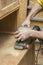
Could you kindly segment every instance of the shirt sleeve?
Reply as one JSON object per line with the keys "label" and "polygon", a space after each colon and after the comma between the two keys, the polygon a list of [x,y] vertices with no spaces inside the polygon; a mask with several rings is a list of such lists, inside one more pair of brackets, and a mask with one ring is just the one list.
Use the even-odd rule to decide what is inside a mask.
{"label": "shirt sleeve", "polygon": [[43,0],[37,0],[40,5],[43,6]]}

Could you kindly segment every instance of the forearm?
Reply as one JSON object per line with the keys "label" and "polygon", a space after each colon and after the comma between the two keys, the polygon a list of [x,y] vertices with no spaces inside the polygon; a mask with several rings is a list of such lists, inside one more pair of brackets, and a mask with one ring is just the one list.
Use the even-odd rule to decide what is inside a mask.
{"label": "forearm", "polygon": [[32,37],[43,39],[43,31],[36,31],[32,30],[31,34],[31,38]]}
{"label": "forearm", "polygon": [[32,8],[32,9],[29,14],[27,18],[27,20],[28,20],[32,18],[43,8],[39,3],[35,3]]}

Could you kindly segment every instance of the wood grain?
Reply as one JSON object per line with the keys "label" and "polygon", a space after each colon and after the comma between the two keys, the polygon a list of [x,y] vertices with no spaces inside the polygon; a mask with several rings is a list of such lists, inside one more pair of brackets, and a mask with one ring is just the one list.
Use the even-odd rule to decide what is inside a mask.
{"label": "wood grain", "polygon": [[34,54],[34,50],[33,43],[31,49],[19,50],[14,49],[14,44],[16,40],[14,40],[14,36],[2,35],[0,35],[1,40],[0,43],[0,65],[15,65],[13,64],[18,65],[29,65],[33,64],[34,65],[35,61]]}
{"label": "wood grain", "polygon": [[[6,1],[2,0],[4,1],[0,1],[1,5],[0,6],[1,6],[0,11],[0,20],[7,16],[13,12],[19,9],[19,5],[18,1],[19,0],[15,1],[10,0],[12,1]],[[3,5],[2,6],[2,4],[3,4]]]}

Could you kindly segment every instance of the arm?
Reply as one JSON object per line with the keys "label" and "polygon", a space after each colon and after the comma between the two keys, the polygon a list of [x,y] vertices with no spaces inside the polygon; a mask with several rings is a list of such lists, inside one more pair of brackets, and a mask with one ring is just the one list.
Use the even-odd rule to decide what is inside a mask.
{"label": "arm", "polygon": [[30,12],[29,16],[28,14],[27,21],[29,17],[29,19],[30,19],[34,17],[36,14],[40,12],[40,10],[43,8],[38,2],[34,4],[31,11]]}
{"label": "arm", "polygon": [[30,36],[33,37],[43,39],[43,31],[36,31],[32,30]]}
{"label": "arm", "polygon": [[34,4],[31,11],[30,12],[26,20],[24,21],[23,25],[27,24],[29,27],[30,23],[30,19],[34,17],[36,14],[40,12],[40,10],[43,8],[38,2]]}
{"label": "arm", "polygon": [[[31,37],[35,37],[43,39],[43,31],[39,31],[29,30],[20,30],[22,31],[18,31],[15,33],[15,37],[19,40],[23,41],[28,38]],[[43,7],[37,2],[38,3],[35,3],[32,9],[27,18],[22,25],[28,25],[29,27],[30,23],[30,19],[34,17]],[[43,1],[43,0],[42,0],[42,1]]]}

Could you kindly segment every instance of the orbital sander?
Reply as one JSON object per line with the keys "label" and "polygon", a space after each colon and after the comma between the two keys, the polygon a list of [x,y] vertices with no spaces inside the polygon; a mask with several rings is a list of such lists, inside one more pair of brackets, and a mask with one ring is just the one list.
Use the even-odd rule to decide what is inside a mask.
{"label": "orbital sander", "polygon": [[[29,38],[23,41],[19,40],[18,42],[17,40],[14,46],[15,49],[20,50],[27,49],[28,48],[27,45],[29,45],[33,43],[36,39],[36,38],[29,37]],[[28,31],[29,27],[26,25],[25,25],[21,27],[17,30],[23,30],[27,29]],[[32,29],[35,30],[39,31],[40,29],[40,27],[35,25]]]}

